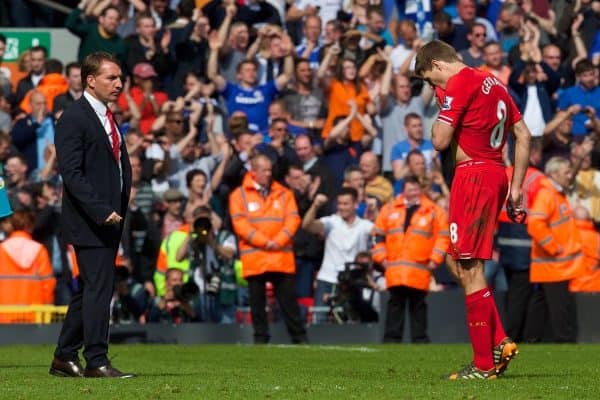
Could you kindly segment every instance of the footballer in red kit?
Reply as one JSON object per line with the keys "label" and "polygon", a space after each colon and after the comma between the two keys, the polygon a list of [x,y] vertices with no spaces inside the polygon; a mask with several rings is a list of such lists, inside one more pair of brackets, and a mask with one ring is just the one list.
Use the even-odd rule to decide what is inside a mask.
{"label": "footballer in red kit", "polygon": [[[506,87],[490,73],[471,68],[462,63],[454,48],[443,42],[434,40],[422,47],[417,54],[415,64],[415,74],[428,82],[434,87],[440,110],[439,114],[432,127],[432,141],[436,150],[443,151],[450,148],[456,161],[455,173],[450,192],[449,221],[450,253],[446,260],[447,267],[465,290],[468,328],[474,355],[473,361],[459,371],[450,374],[449,379],[494,379],[503,374],[512,358],[518,353],[517,345],[505,334],[491,291],[487,286],[483,272],[484,260],[491,259],[494,233],[497,219],[505,200],[514,220],[521,220],[525,212],[522,206],[522,183],[528,166],[530,133]],[[515,163],[510,186],[506,175],[502,154],[508,133],[515,135]]]}

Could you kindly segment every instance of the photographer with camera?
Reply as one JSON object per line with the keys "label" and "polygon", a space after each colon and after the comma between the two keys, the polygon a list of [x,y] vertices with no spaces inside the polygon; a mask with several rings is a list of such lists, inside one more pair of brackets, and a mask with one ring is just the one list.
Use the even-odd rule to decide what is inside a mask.
{"label": "photographer with camera", "polygon": [[[319,271],[317,275],[317,281],[315,293],[315,306],[320,307],[326,306],[328,299],[336,294],[338,287],[338,274],[345,269],[345,263],[354,261],[357,254],[368,249],[373,223],[357,216],[356,211],[358,204],[358,193],[354,188],[342,187],[337,196],[337,213],[317,219],[317,211],[329,201],[324,194],[317,194],[311,206],[304,216],[301,228],[325,238],[325,244],[324,257]],[[323,322],[327,319],[317,312],[316,317],[317,322]]]}
{"label": "photographer with camera", "polygon": [[177,249],[176,261],[189,260],[194,282],[198,285],[200,293],[199,311],[201,320],[220,323],[233,323],[235,319],[235,313],[237,293],[235,282],[235,274],[233,264],[237,249],[235,237],[231,232],[220,228],[220,222],[214,217],[210,206],[200,206],[193,211],[191,230],[185,239]]}
{"label": "photographer with camera", "polygon": [[344,263],[344,270],[338,273],[338,288],[337,293],[333,296],[326,296],[325,302],[330,305],[334,317],[340,322],[354,322],[369,323],[378,321],[379,316],[374,306],[375,297],[375,293],[386,289],[378,286],[372,274],[376,271],[383,272],[382,266],[374,264],[368,251],[361,251],[356,256],[354,261]]}
{"label": "photographer with camera", "polygon": [[133,279],[129,269],[125,266],[121,265],[117,265],[115,271],[114,293],[111,303],[111,318],[114,323],[129,323],[136,322],[142,324],[146,323],[146,317],[145,313],[148,307],[148,292],[145,291],[143,285]]}
{"label": "photographer with camera", "polygon": [[373,231],[376,242],[372,250],[373,260],[385,266],[386,285],[390,295],[388,303],[384,338],[384,342],[401,342],[404,330],[405,307],[408,302],[410,319],[411,339],[413,343],[428,343],[427,328],[427,305],[425,301],[431,278],[431,272],[443,262],[450,243],[447,217],[446,212],[424,195],[418,178],[412,174],[404,177],[404,188],[403,193],[382,207],[376,221]]}
{"label": "photographer with camera", "polygon": [[170,268],[166,271],[165,286],[165,295],[155,297],[148,314],[148,322],[166,322],[176,324],[195,321],[197,317],[195,309],[198,292],[198,287],[191,281],[184,283],[184,272],[176,268]]}

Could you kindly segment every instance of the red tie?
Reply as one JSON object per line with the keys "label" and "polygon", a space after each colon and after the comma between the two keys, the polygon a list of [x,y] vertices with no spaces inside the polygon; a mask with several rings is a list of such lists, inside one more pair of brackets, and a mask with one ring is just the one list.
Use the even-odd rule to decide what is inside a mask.
{"label": "red tie", "polygon": [[106,115],[109,121],[111,129],[111,133],[112,149],[115,160],[118,161],[119,159],[119,136],[116,125],[114,121],[112,111],[107,106],[107,111]]}

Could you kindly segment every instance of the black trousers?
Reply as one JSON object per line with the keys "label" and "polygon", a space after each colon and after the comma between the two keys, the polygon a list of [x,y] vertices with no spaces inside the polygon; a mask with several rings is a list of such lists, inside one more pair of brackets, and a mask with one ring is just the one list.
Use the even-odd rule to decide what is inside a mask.
{"label": "black trousers", "polygon": [[80,290],[71,299],[58,341],[58,345],[55,352],[55,357],[66,361],[76,359],[82,346],[84,347],[83,355],[87,363],[86,368],[95,368],[107,364],[108,342],[110,310],[110,303],[113,293],[115,262],[117,248],[94,248],[76,247],[75,251],[80,273]]}
{"label": "black trousers", "polygon": [[390,296],[388,302],[384,338],[384,342],[389,343],[402,342],[404,328],[406,303],[408,303],[408,308],[410,320],[410,325],[411,341],[414,343],[429,343],[430,340],[427,334],[427,304],[425,298],[428,292],[404,286],[396,286],[388,289]]}
{"label": "black trousers", "polygon": [[529,270],[513,270],[505,267],[505,273],[507,278],[508,286],[506,297],[506,331],[507,335],[517,342],[521,342],[524,338],[523,333],[525,326],[529,305],[533,292],[533,287],[529,280]]}
{"label": "black trousers", "polygon": [[254,331],[254,342],[258,344],[263,343],[268,343],[270,338],[269,331],[266,308],[266,292],[265,285],[267,281],[273,284],[275,296],[280,308],[288,331],[292,339],[292,343],[305,343],[307,340],[305,328],[300,317],[300,312],[296,297],[294,275],[290,274],[272,272],[259,275],[253,276],[247,278],[249,291],[249,301]]}
{"label": "black trousers", "polygon": [[[535,291],[529,306],[529,312],[527,320],[524,340],[534,342],[541,341],[545,337],[550,336],[553,342],[560,343],[572,343],[576,342],[577,336],[577,322],[575,296],[568,289],[569,281],[556,282],[539,284],[539,290]],[[544,330],[549,325],[552,335],[546,335]]]}

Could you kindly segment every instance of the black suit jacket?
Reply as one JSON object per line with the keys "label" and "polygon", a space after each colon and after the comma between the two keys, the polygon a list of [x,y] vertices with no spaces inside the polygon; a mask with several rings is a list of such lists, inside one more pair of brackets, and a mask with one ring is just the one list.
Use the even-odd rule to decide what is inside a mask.
{"label": "black suit jacket", "polygon": [[64,186],[62,210],[62,231],[66,242],[76,246],[97,247],[115,247],[121,239],[122,225],[105,225],[104,221],[114,211],[124,218],[127,210],[131,186],[131,168],[124,141],[121,141],[122,188],[119,166],[114,158],[108,136],[97,115],[85,97],[81,98],[69,105],[58,121],[55,133],[55,142],[59,172],[63,178]]}

